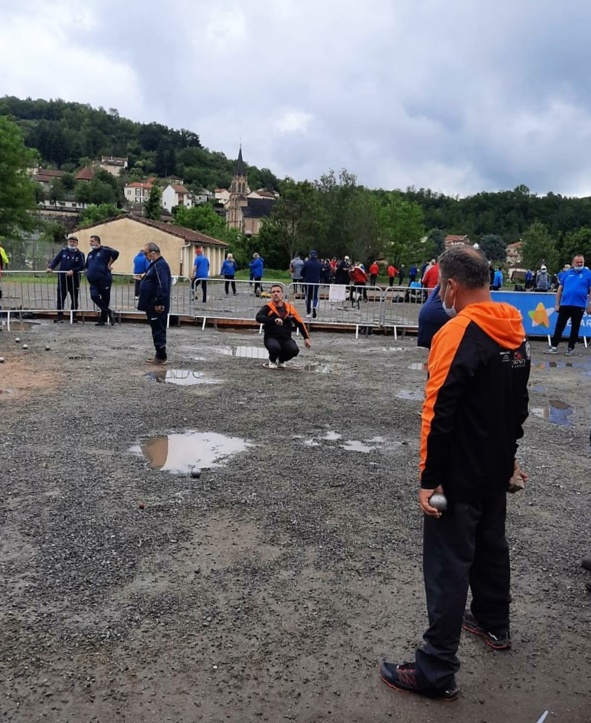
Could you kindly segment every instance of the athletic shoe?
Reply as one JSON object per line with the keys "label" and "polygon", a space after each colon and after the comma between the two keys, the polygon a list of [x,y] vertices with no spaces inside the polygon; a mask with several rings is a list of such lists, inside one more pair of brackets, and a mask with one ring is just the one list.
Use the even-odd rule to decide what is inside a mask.
{"label": "athletic shoe", "polygon": [[279,368],[286,368],[286,362],[279,362],[278,365]]}
{"label": "athletic shoe", "polygon": [[565,352],[565,356],[572,356],[574,352],[574,349],[568,348],[567,348]]}
{"label": "athletic shoe", "polygon": [[421,680],[416,669],[416,664],[413,662],[396,665],[383,661],[380,667],[380,675],[384,683],[390,687],[399,691],[413,693],[433,699],[438,699],[446,701],[453,701],[458,697],[459,691],[455,684],[455,679],[449,688],[443,689],[435,689],[428,686]]}
{"label": "athletic shoe", "polygon": [[54,323],[64,323],[64,319],[63,315],[59,315],[54,319]]}
{"label": "athletic shoe", "polygon": [[312,314],[308,313],[307,313],[305,318],[307,319],[311,319],[312,318]]}
{"label": "athletic shoe", "polygon": [[269,369],[278,369],[278,363],[270,360],[269,361],[267,365]]}
{"label": "athletic shoe", "polygon": [[591,558],[586,558],[584,559],[583,559],[581,564],[584,569],[590,571],[591,571]]}
{"label": "athletic shoe", "polygon": [[464,614],[462,628],[467,631],[483,638],[485,643],[494,650],[507,650],[511,648],[510,630],[498,631],[494,633],[480,626],[476,619],[470,611],[466,610]]}
{"label": "athletic shoe", "polygon": [[102,320],[97,322],[96,321],[95,325],[100,326],[106,326],[107,324],[107,322]]}
{"label": "athletic shoe", "polygon": [[168,363],[168,360],[165,358],[152,357],[154,358],[146,359],[146,363],[154,365],[164,365]]}
{"label": "athletic shoe", "polygon": [[318,316],[317,310],[315,309],[313,309],[313,317],[315,320]]}
{"label": "athletic shoe", "polygon": [[558,350],[557,347],[551,346],[550,347],[550,348],[543,353],[550,354],[558,354]]}

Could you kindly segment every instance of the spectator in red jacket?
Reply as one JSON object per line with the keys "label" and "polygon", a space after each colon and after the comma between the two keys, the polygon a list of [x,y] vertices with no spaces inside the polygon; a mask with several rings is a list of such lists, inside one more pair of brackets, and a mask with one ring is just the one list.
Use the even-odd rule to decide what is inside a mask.
{"label": "spectator in red jacket", "polygon": [[395,277],[397,276],[399,272],[393,264],[390,264],[387,269],[387,272],[389,281],[389,285],[391,288],[394,284]]}
{"label": "spectator in red jacket", "polygon": [[435,259],[433,259],[430,264],[425,271],[422,280],[423,287],[430,290],[435,288],[439,282],[439,266]]}
{"label": "spectator in red jacket", "polygon": [[370,282],[370,286],[376,286],[379,272],[379,266],[376,260],[369,266]]}
{"label": "spectator in red jacket", "polygon": [[[356,263],[354,267],[350,271],[350,278],[352,283],[350,296],[352,302],[355,298],[354,293],[362,293],[364,302],[368,300],[366,286],[368,278],[360,263]],[[355,287],[363,287],[361,289]]]}

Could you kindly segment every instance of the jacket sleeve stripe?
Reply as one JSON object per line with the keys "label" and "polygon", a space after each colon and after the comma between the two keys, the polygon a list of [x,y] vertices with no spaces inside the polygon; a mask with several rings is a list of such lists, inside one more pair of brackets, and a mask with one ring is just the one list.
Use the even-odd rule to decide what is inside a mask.
{"label": "jacket sleeve stripe", "polygon": [[440,482],[439,472],[445,464],[448,446],[448,436],[452,434],[456,407],[464,386],[466,375],[454,374],[454,366],[461,362],[459,352],[471,319],[461,318],[448,322],[434,338],[428,362],[429,376],[426,387],[422,416],[420,459],[421,481],[426,488],[435,488]]}

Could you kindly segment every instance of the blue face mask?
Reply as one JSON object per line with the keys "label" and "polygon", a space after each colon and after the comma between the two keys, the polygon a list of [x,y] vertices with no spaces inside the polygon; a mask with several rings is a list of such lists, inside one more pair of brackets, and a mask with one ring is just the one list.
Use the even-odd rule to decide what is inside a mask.
{"label": "blue face mask", "polygon": [[[442,305],[443,309],[447,315],[451,318],[453,318],[457,316],[457,312],[453,306],[451,307],[446,306],[445,301],[445,295],[441,297]],[[447,289],[446,287],[446,291],[447,293]]]}
{"label": "blue face mask", "polygon": [[76,246],[70,246],[72,245],[68,246],[68,248],[70,251],[74,251],[78,249],[77,248]]}
{"label": "blue face mask", "polygon": [[573,270],[578,273],[582,272],[582,271],[584,268],[584,266],[576,267],[577,266],[573,267]]}

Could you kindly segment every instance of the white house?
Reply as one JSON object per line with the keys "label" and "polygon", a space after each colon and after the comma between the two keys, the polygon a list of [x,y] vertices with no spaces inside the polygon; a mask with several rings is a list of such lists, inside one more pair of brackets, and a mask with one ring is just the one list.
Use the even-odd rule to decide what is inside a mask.
{"label": "white house", "polygon": [[174,206],[183,206],[187,208],[190,208],[195,205],[193,196],[185,186],[181,184],[169,184],[164,190],[162,194],[162,206],[170,212]]}
{"label": "white house", "polygon": [[125,185],[124,190],[124,194],[127,202],[133,204],[142,204],[147,202],[153,185],[151,182],[134,182]]}

